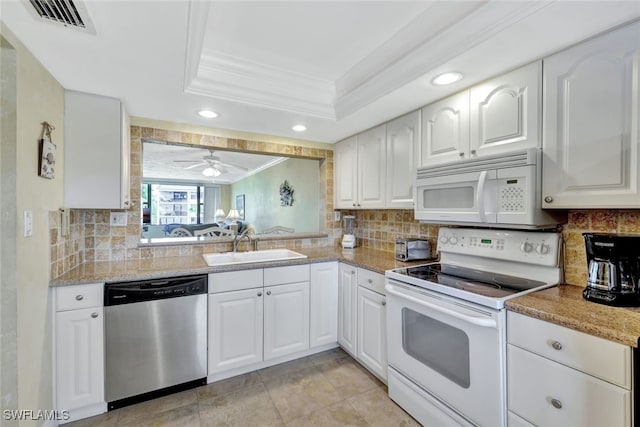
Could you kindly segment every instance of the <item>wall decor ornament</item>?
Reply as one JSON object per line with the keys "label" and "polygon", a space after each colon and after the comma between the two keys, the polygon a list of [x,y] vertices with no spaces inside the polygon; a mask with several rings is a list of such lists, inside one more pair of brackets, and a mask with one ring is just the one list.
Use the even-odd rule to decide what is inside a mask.
{"label": "wall decor ornament", "polygon": [[294,190],[293,188],[286,179],[280,186],[280,202],[281,206],[292,206],[294,201],[294,196],[293,198]]}
{"label": "wall decor ornament", "polygon": [[39,143],[39,176],[45,178],[50,179],[54,179],[55,168],[56,146],[52,141],[51,136],[51,131],[56,129],[46,121],[42,123],[42,131]]}

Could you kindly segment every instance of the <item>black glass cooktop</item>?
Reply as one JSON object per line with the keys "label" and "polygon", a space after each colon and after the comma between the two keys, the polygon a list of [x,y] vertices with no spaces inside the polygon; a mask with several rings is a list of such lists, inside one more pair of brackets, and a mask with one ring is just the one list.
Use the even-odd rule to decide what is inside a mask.
{"label": "black glass cooktop", "polygon": [[546,285],[545,283],[524,278],[511,276],[444,264],[429,264],[393,270],[397,273],[436,284],[454,288],[492,298],[501,298],[507,296],[526,290]]}

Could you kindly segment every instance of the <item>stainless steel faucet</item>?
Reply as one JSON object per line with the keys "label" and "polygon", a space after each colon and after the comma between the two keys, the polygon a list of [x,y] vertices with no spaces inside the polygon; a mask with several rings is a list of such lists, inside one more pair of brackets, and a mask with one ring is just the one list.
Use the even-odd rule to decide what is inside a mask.
{"label": "stainless steel faucet", "polygon": [[257,247],[256,242],[250,233],[246,232],[249,230],[246,230],[241,233],[237,234],[234,238],[233,245],[233,252],[237,252],[238,246],[241,240],[245,237],[247,238],[247,250],[250,250],[253,242],[254,250],[257,250]]}

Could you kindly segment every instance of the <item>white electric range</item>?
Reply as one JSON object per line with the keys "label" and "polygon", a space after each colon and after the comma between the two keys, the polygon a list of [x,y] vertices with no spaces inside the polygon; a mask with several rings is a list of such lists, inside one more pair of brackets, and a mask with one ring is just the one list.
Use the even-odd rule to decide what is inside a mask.
{"label": "white electric range", "polygon": [[553,232],[497,230],[458,228],[441,228],[438,237],[439,262],[387,271],[387,331],[389,370],[389,396],[424,425],[506,426],[506,316],[504,305],[506,300],[556,285],[561,282],[561,235]]}

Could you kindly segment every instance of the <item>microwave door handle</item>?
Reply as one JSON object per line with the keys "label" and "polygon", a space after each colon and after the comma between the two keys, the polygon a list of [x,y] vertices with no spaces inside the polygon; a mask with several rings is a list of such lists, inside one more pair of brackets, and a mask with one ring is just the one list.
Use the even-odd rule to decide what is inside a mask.
{"label": "microwave door handle", "polygon": [[397,291],[393,287],[392,285],[386,285],[385,289],[387,293],[412,302],[426,308],[458,319],[477,326],[491,328],[497,328],[497,322],[492,318],[478,317],[466,315],[450,309],[436,305]]}
{"label": "microwave door handle", "polygon": [[485,208],[485,192],[487,176],[487,170],[481,172],[479,177],[478,182],[476,197],[476,203],[481,223],[482,222],[487,222]]}

